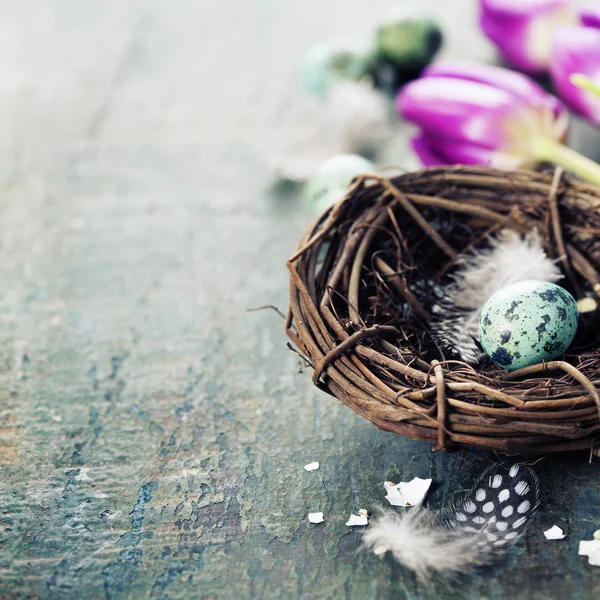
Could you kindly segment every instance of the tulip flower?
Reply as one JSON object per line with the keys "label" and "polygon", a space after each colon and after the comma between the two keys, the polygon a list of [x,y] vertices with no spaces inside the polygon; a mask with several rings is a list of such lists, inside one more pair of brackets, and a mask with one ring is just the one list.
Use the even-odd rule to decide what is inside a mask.
{"label": "tulip flower", "polygon": [[600,28],[600,1],[597,0],[595,1],[583,6],[578,8],[578,14],[581,25],[588,27]]}
{"label": "tulip flower", "polygon": [[569,0],[480,0],[480,25],[487,37],[494,43],[505,60],[512,66],[521,70],[534,73],[546,71],[550,60],[553,33],[559,25],[577,22],[577,16],[569,9]]}
{"label": "tulip flower", "polygon": [[554,36],[550,74],[554,86],[557,92],[566,103],[590,121],[600,125],[600,99],[588,90],[575,85],[572,80],[572,75],[577,74],[585,76],[593,82],[600,82],[600,29],[589,27],[581,27],[565,26],[558,29]]}
{"label": "tulip flower", "polygon": [[498,67],[450,61],[431,64],[425,71],[423,77],[410,83],[400,90],[395,104],[401,116],[419,127],[420,132],[413,140],[413,148],[425,166],[449,164],[480,164],[507,169],[533,166],[541,162],[553,162],[592,182],[600,184],[600,165],[563,145],[568,123],[568,114],[564,105],[527,76]]}

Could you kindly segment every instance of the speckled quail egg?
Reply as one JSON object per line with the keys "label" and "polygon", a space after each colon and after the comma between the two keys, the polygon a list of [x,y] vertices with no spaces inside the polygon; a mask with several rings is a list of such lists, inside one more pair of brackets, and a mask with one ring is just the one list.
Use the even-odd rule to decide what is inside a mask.
{"label": "speckled quail egg", "polygon": [[494,363],[500,367],[511,371],[546,361],[551,361],[564,353],[571,344],[575,336],[578,324],[578,308],[575,300],[569,292],[556,284],[544,281],[528,280],[508,285],[489,298],[482,309],[479,322],[479,340],[484,350]]}

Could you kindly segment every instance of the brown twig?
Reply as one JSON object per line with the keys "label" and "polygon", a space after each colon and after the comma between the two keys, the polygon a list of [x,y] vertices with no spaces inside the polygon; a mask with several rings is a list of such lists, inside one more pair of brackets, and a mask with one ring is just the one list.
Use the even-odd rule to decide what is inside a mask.
{"label": "brown twig", "polygon": [[549,212],[554,236],[560,260],[570,284],[578,299],[583,295],[579,284],[574,275],[564,241],[558,205],[558,188],[564,172],[562,167],[556,167],[552,182],[552,186],[549,195]]}
{"label": "brown twig", "polygon": [[427,235],[431,238],[434,243],[452,259],[456,259],[457,253],[427,221],[399,190],[389,182],[385,182],[384,186],[396,199]]}
{"label": "brown twig", "polygon": [[376,267],[382,274],[387,282],[391,283],[408,304],[410,309],[415,315],[419,319],[424,323],[428,323],[429,317],[423,306],[412,292],[411,292],[403,278],[396,272],[380,257],[375,257],[375,263]]}
{"label": "brown twig", "polygon": [[264,305],[259,307],[247,308],[246,311],[249,312],[254,312],[266,310],[271,310],[275,311],[278,315],[284,319],[286,319],[286,315],[279,310],[276,306],[272,305]]}

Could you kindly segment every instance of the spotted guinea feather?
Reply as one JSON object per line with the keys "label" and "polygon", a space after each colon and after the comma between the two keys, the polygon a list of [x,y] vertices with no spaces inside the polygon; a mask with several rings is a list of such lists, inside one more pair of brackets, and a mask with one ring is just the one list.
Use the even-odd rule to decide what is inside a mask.
{"label": "spotted guinea feather", "polygon": [[476,543],[484,554],[489,554],[491,562],[510,542],[514,542],[522,537],[528,524],[537,511],[541,501],[539,481],[532,468],[516,464],[507,471],[500,471],[497,466],[486,470],[480,477],[473,488],[452,506],[443,511],[442,517],[445,524],[460,535],[471,534],[477,537]]}
{"label": "spotted guinea feather", "polygon": [[539,480],[531,468],[515,465],[509,471],[501,470],[496,467],[486,470],[478,479],[474,487],[453,504],[437,514],[425,508],[419,507],[398,514],[387,510],[372,521],[363,538],[364,545],[371,548],[382,547],[391,552],[396,560],[413,571],[423,580],[427,580],[435,573],[452,576],[471,572],[476,568],[492,563],[501,558],[511,544],[521,537],[540,504]]}

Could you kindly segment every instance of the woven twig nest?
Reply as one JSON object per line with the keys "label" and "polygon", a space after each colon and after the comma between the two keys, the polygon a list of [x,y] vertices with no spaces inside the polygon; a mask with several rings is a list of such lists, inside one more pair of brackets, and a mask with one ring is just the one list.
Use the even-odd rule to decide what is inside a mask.
{"label": "woven twig nest", "polygon": [[568,354],[554,361],[507,373],[486,359],[476,366],[465,364],[437,346],[431,332],[431,289],[451,273],[459,253],[485,245],[492,234],[506,227],[523,233],[537,226],[548,255],[559,260],[566,278],[561,282],[577,299],[600,294],[600,189],[566,178],[559,169],[552,174],[527,171],[507,172],[475,167],[433,168],[392,178],[367,175],[356,178],[342,201],[324,213],[304,234],[297,251],[287,264],[291,273],[290,305],[286,331],[303,357],[314,367],[313,382],[380,428],[451,450],[469,446],[506,453],[537,454],[594,448],[600,444],[600,340],[598,310],[581,315],[577,337]]}

